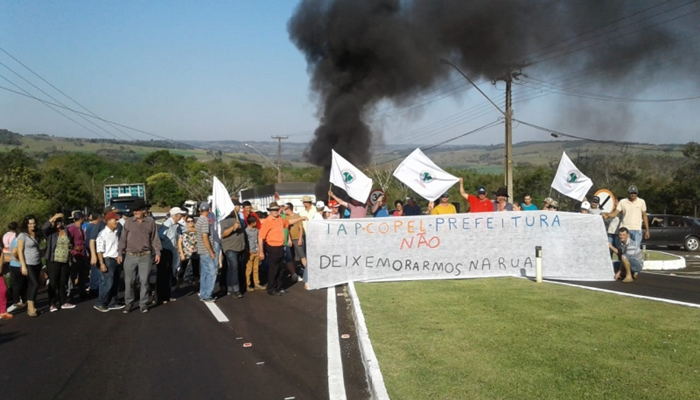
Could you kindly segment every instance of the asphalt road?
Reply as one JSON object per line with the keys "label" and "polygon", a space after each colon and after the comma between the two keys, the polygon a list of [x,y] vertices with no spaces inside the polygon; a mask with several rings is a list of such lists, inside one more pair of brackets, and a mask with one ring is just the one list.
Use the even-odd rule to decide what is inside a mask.
{"label": "asphalt road", "polygon": [[[154,307],[146,314],[135,312],[124,314],[119,311],[100,313],[93,309],[94,300],[83,301],[74,309],[48,314],[46,292],[40,292],[39,307],[45,313],[31,319],[22,311],[13,320],[0,322],[0,399],[216,399],[329,399],[327,316],[327,290],[307,291],[295,285],[282,297],[269,296],[264,292],[248,292],[243,299],[223,297],[215,304],[230,321],[219,323],[205,304],[199,301],[191,286],[176,292],[177,301]],[[343,294],[337,302],[339,334],[348,334],[350,339],[339,339],[346,399],[365,399],[369,397],[351,315]],[[344,294],[343,286],[331,290]]]}

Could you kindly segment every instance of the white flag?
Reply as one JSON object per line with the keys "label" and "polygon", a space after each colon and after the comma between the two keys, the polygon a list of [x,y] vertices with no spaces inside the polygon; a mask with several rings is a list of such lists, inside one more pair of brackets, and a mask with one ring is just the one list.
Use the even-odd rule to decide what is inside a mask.
{"label": "white flag", "polygon": [[221,236],[220,221],[226,218],[234,209],[233,203],[227,190],[223,184],[219,181],[217,177],[213,177],[213,188],[211,209],[215,216],[215,220],[212,226],[214,242],[220,242]]}
{"label": "white flag", "polygon": [[353,165],[333,150],[332,151],[332,164],[330,174],[330,182],[335,185],[345,190],[350,197],[364,204],[368,198],[372,188],[373,181]]}
{"label": "white flag", "polygon": [[592,180],[579,171],[578,169],[563,151],[563,154],[551,187],[563,194],[578,201],[582,201],[592,186],[593,184]]}
{"label": "white flag", "polygon": [[398,179],[412,189],[418,194],[430,201],[436,200],[460,179],[446,172],[430,160],[420,149],[416,149],[397,167],[393,174]]}

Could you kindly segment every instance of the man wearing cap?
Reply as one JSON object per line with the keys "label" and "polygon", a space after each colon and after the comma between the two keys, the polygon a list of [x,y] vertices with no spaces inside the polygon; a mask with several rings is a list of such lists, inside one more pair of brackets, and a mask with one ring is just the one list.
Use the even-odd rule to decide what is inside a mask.
{"label": "man wearing cap", "polygon": [[163,223],[158,231],[159,239],[161,240],[162,248],[160,260],[157,264],[156,275],[156,295],[158,304],[165,304],[171,300],[171,288],[173,277],[177,276],[177,272],[179,268],[181,257],[184,253],[180,254],[180,250],[178,244],[183,228],[180,222],[182,218],[188,212],[178,207],[174,207],[169,210],[170,217]]}
{"label": "man wearing cap", "polygon": [[323,201],[317,201],[315,206],[316,208],[316,213],[313,215],[312,220],[322,220],[324,219],[323,215],[325,207],[325,205]]}
{"label": "man wearing cap", "polygon": [[590,212],[591,206],[589,202],[585,201],[583,202],[582,203],[580,209],[580,213],[585,214],[590,214]]}
{"label": "man wearing cap", "polygon": [[117,261],[119,254],[118,250],[119,244],[119,237],[117,234],[120,216],[113,212],[108,212],[105,217],[106,226],[97,236],[95,245],[101,276],[99,290],[99,297],[94,308],[101,312],[107,312],[111,310],[123,309],[125,307],[117,303],[119,282],[119,265]]}
{"label": "man wearing cap", "polygon": [[340,219],[339,208],[340,206],[338,202],[334,200],[330,200],[328,205],[331,211],[331,212],[328,217],[328,219]]}
{"label": "man wearing cap", "polygon": [[557,201],[550,198],[548,202],[547,201],[544,209],[547,211],[558,211],[558,203]]}
{"label": "man wearing cap", "polygon": [[449,202],[449,193],[445,192],[447,193],[442,194],[440,198],[440,203],[436,206],[432,200],[429,204],[428,209],[431,215],[456,214],[456,209],[454,205]]}
{"label": "man wearing cap", "polygon": [[500,187],[496,193],[496,199],[493,203],[493,211],[513,211],[513,205],[507,201],[509,196],[506,187]]}
{"label": "man wearing cap", "polygon": [[532,198],[530,194],[525,194],[524,199],[523,197],[524,202],[521,205],[522,210],[525,211],[537,211],[538,209],[537,205],[532,204]]}
{"label": "man wearing cap", "polygon": [[210,210],[209,202],[202,202],[199,207],[200,213],[195,225],[197,241],[197,251],[200,261],[200,287],[199,296],[201,301],[206,302],[214,302],[213,292],[216,280],[217,269],[216,256],[214,249],[213,234],[214,234],[212,224],[209,218]]}
{"label": "man wearing cap", "polygon": [[494,206],[492,202],[487,198],[487,192],[485,186],[479,186],[477,190],[477,196],[469,195],[464,189],[463,178],[460,178],[460,193],[463,198],[467,201],[470,207],[469,212],[473,213],[484,212],[494,212]]}
{"label": "man wearing cap", "polygon": [[601,215],[603,211],[599,206],[600,202],[600,198],[597,196],[593,196],[590,202],[591,207],[590,209],[590,213],[596,215]]}
{"label": "man wearing cap", "polygon": [[413,197],[407,197],[406,199],[406,203],[404,206],[403,211],[403,215],[408,216],[413,216],[422,215],[422,211],[419,205],[418,205]]}
{"label": "man wearing cap", "polygon": [[622,212],[620,228],[627,228],[632,239],[639,244],[641,244],[642,238],[642,222],[646,230],[644,237],[647,241],[650,237],[648,218],[646,213],[647,209],[645,201],[637,196],[639,191],[635,185],[629,187],[628,192],[628,198],[618,202],[616,209],[612,213],[602,213],[604,219],[613,218]]}
{"label": "man wearing cap", "polygon": [[86,218],[83,213],[79,211],[74,211],[72,215],[74,222],[65,228],[73,239],[73,245],[70,251],[70,261],[71,277],[73,280],[78,279],[78,285],[79,295],[82,299],[87,296],[88,283],[90,268],[89,261],[87,257],[87,252],[86,248],[87,242],[85,233],[81,227]]}
{"label": "man wearing cap", "polygon": [[262,227],[259,232],[259,236],[258,243],[260,260],[268,259],[268,278],[267,291],[269,295],[277,296],[281,295],[282,287],[282,273],[285,269],[284,262],[284,251],[285,234],[284,229],[288,229],[290,224],[305,220],[308,217],[302,217],[295,219],[284,219],[280,217],[280,207],[276,202],[272,202],[268,208],[270,215],[263,220]]}
{"label": "man wearing cap", "polygon": [[162,245],[158,235],[157,227],[153,219],[145,217],[147,206],[142,199],[138,199],[132,204],[133,216],[127,219],[121,232],[118,250],[118,263],[123,263],[125,282],[125,306],[124,313],[129,313],[134,299],[134,291],[133,285],[137,273],[141,284],[139,304],[141,313],[147,313],[149,300],[148,295],[148,286],[152,255],[155,255],[156,264],[160,263],[160,258]]}

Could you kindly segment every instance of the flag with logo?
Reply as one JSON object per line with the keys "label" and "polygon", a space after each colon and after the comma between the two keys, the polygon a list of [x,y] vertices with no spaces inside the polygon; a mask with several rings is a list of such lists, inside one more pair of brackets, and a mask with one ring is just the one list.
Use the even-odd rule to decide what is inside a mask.
{"label": "flag with logo", "polygon": [[352,198],[360,202],[365,203],[369,196],[372,187],[373,181],[352,164],[345,159],[332,149],[332,162],[330,174],[330,182],[336,186],[342,188]]}
{"label": "flag with logo", "polygon": [[580,172],[564,151],[551,187],[563,194],[578,201],[582,201],[592,186],[593,184],[592,180]]}
{"label": "flag with logo", "polygon": [[234,206],[227,189],[223,183],[216,177],[214,177],[213,182],[211,211],[214,213],[215,218],[215,222],[212,226],[214,233],[214,237],[216,240],[220,240],[220,222],[224,219],[234,210]]}
{"label": "flag with logo", "polygon": [[460,180],[458,178],[446,172],[434,163],[418,148],[408,156],[394,171],[393,176],[408,186],[415,192],[429,201],[433,201],[437,199],[451,187]]}

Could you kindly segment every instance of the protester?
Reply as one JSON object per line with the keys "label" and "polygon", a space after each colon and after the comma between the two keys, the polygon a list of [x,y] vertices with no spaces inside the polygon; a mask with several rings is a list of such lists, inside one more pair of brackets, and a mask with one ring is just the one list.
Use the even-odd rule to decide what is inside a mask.
{"label": "protester", "polygon": [[532,204],[532,198],[530,194],[525,194],[524,199],[523,197],[523,202],[521,205],[521,209],[524,211],[537,211],[538,209],[536,205]]}
{"label": "protester", "polygon": [[640,243],[634,240],[630,234],[628,228],[623,227],[619,229],[619,245],[615,247],[608,243],[610,250],[617,254],[620,260],[615,263],[615,271],[616,269],[615,279],[618,280],[624,276],[623,282],[628,283],[633,282],[634,279],[638,278],[638,274],[642,271],[644,262]]}
{"label": "protester", "polygon": [[628,198],[619,201],[616,208],[613,212],[602,214],[605,219],[612,218],[622,213],[621,222],[620,226],[628,229],[630,235],[635,242],[641,244],[642,238],[642,221],[646,230],[644,237],[647,241],[650,237],[650,233],[645,200],[638,198],[638,189],[635,185],[629,187],[628,192]]}
{"label": "protester", "polygon": [[126,306],[118,304],[118,297],[120,270],[118,261],[119,255],[119,237],[117,232],[120,216],[113,212],[108,212],[105,217],[106,226],[98,235],[95,247],[98,259],[101,278],[100,280],[99,295],[97,302],[94,308],[101,312],[106,312],[114,310],[124,309]]}
{"label": "protester", "polygon": [[11,222],[8,226],[8,231],[4,234],[2,238],[3,254],[4,255],[3,260],[4,260],[3,265],[4,266],[3,270],[6,271],[9,269],[9,264],[12,258],[10,249],[12,241],[16,237],[18,225],[17,222]]}
{"label": "protester", "polygon": [[582,203],[580,209],[580,213],[585,214],[590,214],[590,212],[591,206],[589,202],[585,201],[583,202]]}
{"label": "protester", "polygon": [[[307,264],[303,237],[304,231],[303,226],[304,220],[290,224],[289,231],[295,261],[300,262],[305,269]],[[287,203],[286,206],[285,213],[288,220],[295,220],[303,217],[294,213],[294,209],[292,203]],[[253,252],[252,249],[250,252],[252,257]],[[256,249],[257,247],[257,239],[256,241]]]}
{"label": "protester", "polygon": [[12,287],[13,305],[8,308],[8,312],[12,312],[16,310],[22,309],[27,307],[27,280],[25,276],[22,272],[17,245],[18,240],[16,235],[10,244],[11,259],[9,264],[10,266],[10,272],[12,279]]}
{"label": "protester", "polygon": [[[199,296],[201,301],[211,303],[216,300],[213,296],[213,292],[216,280],[217,270],[216,255],[214,249],[213,232],[213,228],[209,218],[210,207],[207,201],[200,204],[200,216],[197,220],[195,225],[197,234],[197,253],[199,254],[200,268],[200,287]],[[257,218],[250,214],[250,209],[248,209],[248,217]]]}
{"label": "protester", "polygon": [[[605,220],[604,221],[606,227],[606,231],[608,238],[608,242],[614,247],[619,247],[619,240],[620,218],[616,216]],[[614,253],[610,250],[611,258]]]}
{"label": "protester", "polygon": [[340,219],[340,215],[339,211],[340,205],[337,201],[333,200],[330,200],[328,206],[329,206],[331,211],[328,217],[328,219]]}
{"label": "protester", "polygon": [[27,277],[28,281],[27,292],[27,314],[31,317],[35,317],[39,314],[35,306],[42,266],[40,247],[39,243],[40,239],[37,234],[37,225],[36,218],[32,215],[27,215],[21,224],[20,233],[17,238],[17,245],[18,253],[22,274]]}
{"label": "protester", "polygon": [[395,203],[395,209],[390,212],[391,217],[392,216],[403,216],[404,214],[404,203],[400,200],[396,200]]}
{"label": "protester", "polygon": [[368,207],[366,203],[362,203],[352,198],[347,202],[341,199],[334,195],[332,191],[329,191],[329,197],[335,200],[342,206],[350,210],[350,214],[349,218],[365,218],[367,215],[367,211]]}
{"label": "protester", "polygon": [[72,214],[74,222],[66,228],[73,241],[71,251],[71,277],[74,281],[77,279],[78,292],[80,297],[84,299],[88,295],[87,291],[89,288],[88,283],[90,269],[89,260],[87,257],[87,251],[86,247],[88,244],[85,233],[82,228],[85,218],[84,213],[75,210]]}
{"label": "protester", "polygon": [[[248,242],[249,257],[246,266],[246,287],[248,291],[261,290],[265,290],[267,286],[261,286],[259,279],[259,260],[258,231],[253,223],[254,217],[249,217],[248,226],[246,229],[246,234]],[[251,286],[251,275],[252,277],[252,282],[255,286]],[[301,223],[298,223],[298,224],[301,229]]]}
{"label": "protester", "polygon": [[316,205],[316,213],[313,215],[312,220],[321,220],[325,219],[324,217],[324,213],[325,205],[323,201],[317,201],[315,207]]}
{"label": "protester", "polygon": [[460,178],[460,195],[467,201],[470,206],[469,212],[473,213],[484,212],[494,212],[494,206],[492,202],[487,198],[487,192],[485,186],[479,186],[477,189],[477,196],[469,195],[464,189],[464,182],[463,178]]}
{"label": "protester", "polygon": [[48,291],[48,296],[50,308],[50,312],[55,312],[59,309],[71,309],[76,307],[67,300],[68,283],[70,276],[70,269],[69,265],[70,255],[73,239],[65,228],[62,213],[57,213],[48,220],[42,227],[42,233],[46,240],[45,258],[47,263],[47,272],[49,280]]}
{"label": "protester", "polygon": [[496,193],[496,199],[493,203],[493,211],[514,211],[512,204],[507,201],[509,197],[506,187],[500,187]]}
{"label": "protester", "polygon": [[375,218],[380,217],[387,217],[389,216],[388,207],[387,209],[386,199],[385,195],[382,194],[377,200],[375,204],[372,207],[372,214]]}
{"label": "protester", "polygon": [[147,207],[143,199],[138,199],[132,204],[133,217],[128,218],[124,225],[119,242],[117,263],[123,263],[125,284],[125,306],[124,313],[130,313],[134,299],[134,290],[133,286],[137,273],[140,281],[140,295],[139,304],[141,313],[147,313],[149,301],[148,294],[148,284],[153,254],[157,265],[160,261],[162,246],[158,234],[156,225],[153,219],[145,217]]}
{"label": "protester", "polygon": [[558,211],[559,207],[558,206],[558,202],[555,200],[551,199],[550,198],[548,202],[546,202],[546,211]]}
{"label": "protester", "polygon": [[188,213],[179,207],[172,207],[169,211],[170,216],[161,226],[158,231],[158,235],[162,245],[161,256],[156,269],[156,302],[159,304],[166,304],[170,301],[176,300],[172,296],[171,288],[173,279],[177,274],[181,259],[183,255],[180,250],[178,245],[183,228],[179,221]]}
{"label": "protester", "polygon": [[241,223],[238,216],[234,211],[221,221],[220,225],[221,227],[222,247],[227,263],[226,282],[227,294],[232,295],[237,298],[243,298],[240,288],[239,279],[239,265],[240,257],[246,246],[245,229]]}
{"label": "protester", "polygon": [[600,198],[597,196],[593,196],[590,202],[591,207],[590,209],[590,213],[596,215],[601,215],[603,211],[599,206],[600,202]]}
{"label": "protester", "polygon": [[302,217],[292,220],[286,220],[280,217],[280,207],[276,202],[272,202],[268,208],[270,215],[264,220],[258,236],[258,245],[259,249],[258,253],[260,260],[268,259],[268,278],[267,291],[269,295],[280,296],[283,289],[281,276],[284,269],[283,263],[284,259],[284,229],[289,227],[289,224],[304,220],[307,217]]}
{"label": "protester", "polygon": [[431,201],[428,206],[429,214],[434,215],[457,214],[456,209],[454,205],[449,202],[449,193],[445,192],[447,193],[442,194],[440,198],[440,202],[437,206]]}
{"label": "protester", "polygon": [[239,216],[241,220],[246,221],[247,221],[248,217],[248,216],[253,215],[256,220],[256,229],[260,229],[261,225],[261,221],[257,213],[253,212],[252,211],[252,205],[250,201],[244,201],[242,204],[242,209],[240,213],[241,215]]}
{"label": "protester", "polygon": [[422,211],[420,206],[418,205],[413,197],[407,197],[406,200],[406,204],[403,209],[403,215],[408,216],[413,216],[422,215]]}
{"label": "protester", "polygon": [[86,247],[89,256],[90,262],[89,293],[96,296],[98,294],[101,278],[100,268],[99,268],[96,251],[96,239],[99,233],[105,226],[102,215],[96,212],[92,212],[89,217],[90,221],[85,227]]}
{"label": "protester", "polygon": [[188,216],[186,219],[186,227],[183,233],[181,234],[178,246],[181,257],[181,265],[186,266],[181,269],[178,275],[178,281],[175,287],[179,289],[181,279],[192,284],[198,285],[199,281],[199,256],[197,250],[197,235],[194,217]]}
{"label": "protester", "polygon": [[[2,246],[2,252],[0,252],[0,263],[3,267],[0,272],[0,319],[13,319],[15,315],[8,313],[7,304],[7,288],[3,277],[5,269],[9,267],[9,262],[7,264],[5,261],[6,255],[4,241],[0,246]],[[6,264],[8,265],[6,268],[3,266]]]}
{"label": "protester", "polygon": [[323,209],[323,219],[329,219],[331,213],[331,209],[327,206],[326,205]]}
{"label": "protester", "polygon": [[545,197],[544,203],[542,209],[543,210],[547,210],[549,209],[549,205],[554,201],[551,197],[547,197],[546,199]]}

